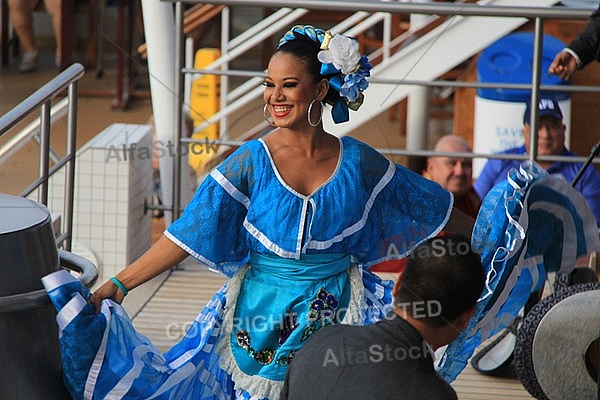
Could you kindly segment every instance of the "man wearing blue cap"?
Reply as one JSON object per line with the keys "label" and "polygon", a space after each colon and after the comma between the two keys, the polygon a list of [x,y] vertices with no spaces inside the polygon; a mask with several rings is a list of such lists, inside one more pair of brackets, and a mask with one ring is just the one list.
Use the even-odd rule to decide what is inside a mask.
{"label": "man wearing blue cap", "polygon": [[[543,156],[553,155],[568,156],[576,156],[564,146],[566,127],[563,123],[563,115],[557,101],[549,98],[541,98],[539,104],[538,155]],[[475,183],[474,187],[478,194],[483,199],[490,189],[498,183],[506,179],[508,171],[512,168],[519,168],[522,161],[518,160],[490,159],[485,165]],[[575,187],[585,198],[596,218],[597,224],[600,228],[600,175],[593,166],[588,166]],[[582,167],[580,163],[538,161],[538,164],[552,175],[562,175],[568,182],[572,182]],[[529,123],[531,114],[531,109],[528,102],[523,121],[524,125],[523,129],[524,145],[506,150],[499,154],[518,154],[523,155],[529,153],[529,148],[531,128]]]}

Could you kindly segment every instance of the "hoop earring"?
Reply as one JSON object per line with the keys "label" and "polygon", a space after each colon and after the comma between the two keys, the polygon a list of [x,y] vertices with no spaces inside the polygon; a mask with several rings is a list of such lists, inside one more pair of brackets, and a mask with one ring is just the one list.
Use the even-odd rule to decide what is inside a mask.
{"label": "hoop earring", "polygon": [[263,116],[268,125],[275,127],[276,126],[273,120],[271,115],[269,114],[267,110],[268,108],[268,104],[265,104],[263,108]]}
{"label": "hoop earring", "polygon": [[321,121],[322,121],[323,111],[323,106],[321,103],[321,112],[319,117],[318,119],[314,124],[311,120],[311,114],[312,108],[315,103],[315,102],[319,102],[315,99],[313,99],[309,105],[307,113],[307,117],[309,125],[314,127],[318,126]]}

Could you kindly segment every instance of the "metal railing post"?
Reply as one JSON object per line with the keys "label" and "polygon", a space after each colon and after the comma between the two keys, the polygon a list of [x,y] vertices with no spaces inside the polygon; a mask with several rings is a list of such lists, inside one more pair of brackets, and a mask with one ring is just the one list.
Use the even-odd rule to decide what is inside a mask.
{"label": "metal railing post", "polygon": [[50,100],[48,100],[42,104],[40,111],[40,120],[41,124],[40,141],[39,173],[39,177],[42,179],[40,187],[38,189],[38,201],[44,205],[48,205],[48,180],[50,151],[50,132],[51,128],[50,119],[51,104]]}
{"label": "metal railing post", "polygon": [[64,230],[68,235],[65,240],[63,247],[66,251],[71,251],[73,226],[74,185],[75,184],[76,150],[77,114],[78,100],[78,82],[74,81],[69,86],[68,91],[69,107],[67,123],[67,132],[66,155],[67,163],[65,167],[65,186],[63,214],[64,214],[63,221]]}
{"label": "metal railing post", "polygon": [[183,112],[183,87],[182,70],[184,54],[183,25],[183,3],[178,1],[175,5],[175,70],[174,89],[176,90],[174,128],[173,137],[175,149],[175,154],[173,158],[173,174],[172,215],[172,221],[176,220],[180,216],[181,186],[181,165],[182,159],[180,147],[183,123],[182,124]]}
{"label": "metal railing post", "polygon": [[538,105],[540,98],[541,68],[543,41],[543,20],[539,17],[535,19],[534,47],[533,52],[532,79],[531,102],[530,129],[529,158],[532,161],[536,161],[538,154],[538,144],[537,140],[539,123],[538,119],[539,111]]}

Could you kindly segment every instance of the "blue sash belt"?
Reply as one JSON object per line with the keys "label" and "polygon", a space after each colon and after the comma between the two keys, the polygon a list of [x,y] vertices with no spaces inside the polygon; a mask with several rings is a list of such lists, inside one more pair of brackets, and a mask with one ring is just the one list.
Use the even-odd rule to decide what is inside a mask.
{"label": "blue sash belt", "polygon": [[283,380],[289,363],[295,352],[319,329],[327,325],[341,322],[346,312],[351,294],[348,270],[350,266],[350,257],[342,254],[315,254],[303,255],[300,260],[286,259],[277,256],[251,253],[249,267],[241,285],[235,308],[231,341],[231,349],[238,366],[245,374],[262,376],[268,379]]}
{"label": "blue sash belt", "polygon": [[250,255],[249,265],[258,272],[275,276],[282,279],[319,280],[328,278],[339,273],[347,270],[350,266],[350,255],[336,253],[330,254],[303,254],[300,259],[286,259],[275,255],[261,254],[253,252]]}

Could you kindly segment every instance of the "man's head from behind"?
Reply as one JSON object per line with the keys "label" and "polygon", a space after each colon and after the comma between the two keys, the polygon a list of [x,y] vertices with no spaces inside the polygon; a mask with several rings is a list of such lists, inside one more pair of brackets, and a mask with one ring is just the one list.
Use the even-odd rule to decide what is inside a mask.
{"label": "man's head from behind", "polygon": [[[563,115],[559,105],[558,101],[550,98],[541,98],[539,102],[538,113],[539,119],[537,149],[539,155],[561,155],[564,148],[566,126],[563,123]],[[531,128],[530,124],[531,116],[531,105],[528,101],[523,119],[524,126],[523,133],[526,148],[528,153],[531,135]]]}
{"label": "man's head from behind", "polygon": [[[476,303],[483,291],[485,278],[485,274],[479,255],[472,250],[470,243],[465,237],[454,235],[433,238],[416,247],[408,258],[406,268],[399,280],[395,295],[395,302],[396,310],[402,307],[402,312],[410,318],[432,329],[450,325],[457,336],[459,332],[465,328],[474,312]],[[418,307],[414,305],[423,305]]]}
{"label": "man's head from behind", "polygon": [[[457,197],[461,197],[467,193],[471,187],[472,181],[472,159],[461,157],[433,156],[428,158],[427,163],[427,173],[430,179],[438,183],[447,190],[452,193]],[[447,135],[440,138],[434,147],[434,151],[443,152],[458,152],[465,153],[472,151],[467,141],[460,137],[455,135]]]}

